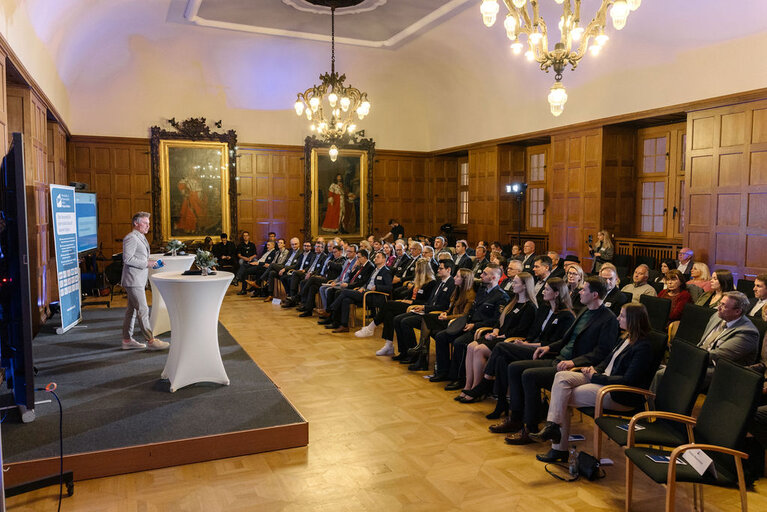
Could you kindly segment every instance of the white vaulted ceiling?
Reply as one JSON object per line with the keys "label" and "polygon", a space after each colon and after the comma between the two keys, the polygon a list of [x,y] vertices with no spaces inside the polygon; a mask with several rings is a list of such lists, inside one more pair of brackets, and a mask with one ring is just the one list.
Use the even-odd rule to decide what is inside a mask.
{"label": "white vaulted ceiling", "polygon": [[[374,108],[361,125],[382,149],[433,150],[760,88],[767,88],[767,67],[759,65],[758,50],[767,46],[767,1],[753,0],[723,3],[711,0],[644,1],[621,32],[610,29],[610,43],[598,58],[585,58],[576,71],[567,71],[563,79],[570,98],[561,117],[551,117],[545,98],[554,77],[511,53],[501,23],[489,29],[482,24],[478,1],[370,0],[359,7],[376,7],[363,13],[336,15],[337,35],[357,40],[356,44],[336,43],[336,67],[355,86],[368,93]],[[73,134],[147,137],[149,127],[171,117],[205,116],[237,130],[243,142],[301,145],[308,126],[291,111],[297,92],[312,86],[330,66],[329,15],[304,12],[288,4],[303,0],[177,0],[24,0],[0,0],[0,30],[61,112]],[[542,0],[545,9],[554,9],[554,0]],[[596,1],[585,0],[584,8],[592,9]],[[231,24],[216,28],[205,23]]]}

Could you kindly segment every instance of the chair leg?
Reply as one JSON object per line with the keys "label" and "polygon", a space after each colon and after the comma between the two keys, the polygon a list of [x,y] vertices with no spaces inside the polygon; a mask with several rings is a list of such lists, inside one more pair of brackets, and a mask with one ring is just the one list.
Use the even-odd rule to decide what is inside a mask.
{"label": "chair leg", "polygon": [[594,441],[594,448],[595,456],[597,460],[601,460],[602,435],[602,432],[598,425],[597,426],[595,422]]}
{"label": "chair leg", "polygon": [[633,464],[629,458],[630,457],[626,457],[626,470],[625,468],[626,475],[625,490],[626,488],[625,505],[625,511],[629,512],[631,507],[632,494],[633,490]]}
{"label": "chair leg", "polygon": [[740,458],[736,457],[735,460],[736,468],[737,472],[739,489],[741,500],[741,509],[743,512],[747,512],[747,492],[743,469],[742,462]]}
{"label": "chair leg", "polygon": [[676,481],[667,482],[666,487],[667,487],[666,492],[666,512],[674,512],[675,508]]}

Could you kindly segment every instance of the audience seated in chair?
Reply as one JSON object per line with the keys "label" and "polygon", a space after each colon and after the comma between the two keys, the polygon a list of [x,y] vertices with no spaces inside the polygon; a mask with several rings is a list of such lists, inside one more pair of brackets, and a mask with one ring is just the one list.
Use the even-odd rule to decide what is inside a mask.
{"label": "audience seated in chair", "polygon": [[640,264],[636,268],[633,274],[633,282],[623,287],[621,291],[631,293],[632,297],[632,302],[636,304],[640,304],[640,297],[643,295],[658,296],[654,288],[648,284],[649,274],[649,267],[644,264]]}
{"label": "audience seated in chair", "polygon": [[710,291],[702,294],[695,302],[696,305],[705,306],[716,308],[722,299],[724,293],[735,290],[733,274],[728,270],[723,269],[712,271],[710,283]]}
{"label": "audience seated in chair", "polygon": [[619,287],[620,281],[616,267],[611,263],[607,262],[602,264],[600,269],[599,274],[605,281],[607,288],[607,293],[603,300],[604,306],[611,310],[616,317],[620,312],[621,308],[628,300]]}
{"label": "audience seated in chair", "polygon": [[685,305],[692,302],[691,294],[685,288],[684,276],[678,269],[672,269],[666,275],[666,284],[667,288],[661,291],[658,295],[659,298],[671,299],[671,310],[668,319],[669,323],[678,321],[681,317]]}

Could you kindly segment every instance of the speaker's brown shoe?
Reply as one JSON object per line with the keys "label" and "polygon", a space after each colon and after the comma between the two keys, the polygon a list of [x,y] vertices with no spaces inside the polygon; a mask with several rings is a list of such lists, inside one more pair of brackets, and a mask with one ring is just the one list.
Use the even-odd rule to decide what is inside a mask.
{"label": "speaker's brown shoe", "polygon": [[493,433],[510,433],[519,431],[522,427],[522,422],[509,416],[506,420],[501,423],[489,426],[489,430]]}

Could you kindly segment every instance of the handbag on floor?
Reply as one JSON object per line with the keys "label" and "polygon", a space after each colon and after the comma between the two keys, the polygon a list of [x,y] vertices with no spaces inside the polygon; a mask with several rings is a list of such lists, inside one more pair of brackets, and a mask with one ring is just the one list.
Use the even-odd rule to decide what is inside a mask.
{"label": "handbag on floor", "polygon": [[[569,482],[577,480],[582,476],[588,480],[593,481],[600,478],[604,478],[607,474],[600,467],[600,462],[593,456],[585,452],[579,451],[576,458],[577,471],[577,475],[572,476],[572,478],[565,478],[551,471],[548,467],[550,464],[545,464],[545,470],[554,477],[562,481]],[[569,470],[569,465],[563,464],[554,464]]]}

